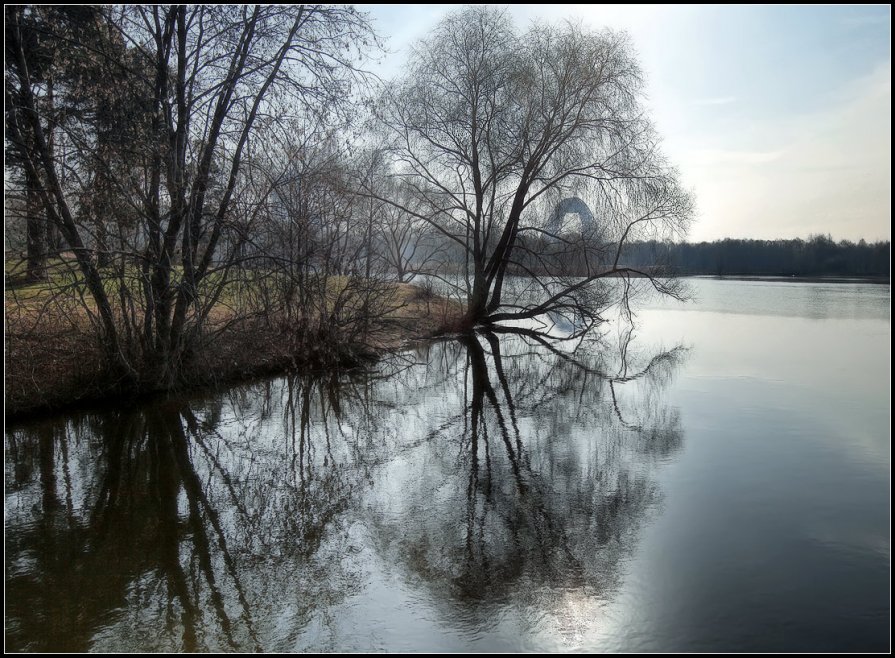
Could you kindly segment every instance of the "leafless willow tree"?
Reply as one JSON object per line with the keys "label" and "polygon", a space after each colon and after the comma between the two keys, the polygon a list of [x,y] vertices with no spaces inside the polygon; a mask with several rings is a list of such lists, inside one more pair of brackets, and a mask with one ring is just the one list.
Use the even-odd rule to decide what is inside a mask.
{"label": "leafless willow tree", "polygon": [[[505,11],[481,6],[458,10],[446,17],[413,51],[406,75],[388,89],[381,114],[392,135],[391,171],[421,202],[416,207],[370,190],[371,195],[428,224],[463,253],[468,304],[464,326],[538,317],[546,313],[563,314],[585,328],[600,320],[600,311],[620,297],[626,301],[634,277],[645,277],[660,292],[680,296],[680,288],[654,271],[636,270],[621,264],[626,243],[635,239],[680,237],[685,232],[693,204],[658,150],[658,141],[641,107],[642,75],[625,35],[606,30],[594,32],[573,24],[552,25],[536,24],[520,34]],[[556,206],[570,196],[585,200],[593,212],[595,223],[572,232],[552,225],[549,218]],[[508,292],[510,275],[526,276],[528,290]]]}
{"label": "leafless willow tree", "polygon": [[[73,39],[64,26],[48,30],[43,39],[58,41],[67,53],[80,54],[93,70],[90,84],[57,84],[53,91],[58,105],[77,95],[91,94],[100,108],[113,101],[128,109],[116,127],[119,139],[107,139],[107,126],[95,116],[50,117],[45,110],[47,89],[29,57],[23,26],[33,9],[21,6],[6,8],[6,133],[50,220],[73,253],[76,272],[88,292],[87,309],[99,330],[109,362],[126,376],[166,388],[176,381],[213,310],[239,268],[255,207],[264,201],[244,169],[259,147],[257,136],[275,124],[296,116],[330,117],[344,107],[358,74],[359,50],[375,39],[364,14],[346,6],[153,6],[100,7],[94,19],[112,38],[95,42]],[[64,158],[52,146],[52,134],[62,134],[70,147]],[[115,200],[96,207],[99,199]]]}

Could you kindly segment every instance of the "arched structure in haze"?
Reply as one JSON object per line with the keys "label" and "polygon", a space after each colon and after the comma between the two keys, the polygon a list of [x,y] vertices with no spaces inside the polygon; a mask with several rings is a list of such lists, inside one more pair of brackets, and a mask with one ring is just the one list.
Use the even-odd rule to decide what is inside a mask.
{"label": "arched structure in haze", "polygon": [[569,213],[576,213],[580,216],[583,231],[589,231],[593,228],[594,220],[594,216],[585,202],[577,196],[565,198],[558,203],[551,214],[547,224],[546,229],[550,234],[555,235],[560,233],[564,219]]}

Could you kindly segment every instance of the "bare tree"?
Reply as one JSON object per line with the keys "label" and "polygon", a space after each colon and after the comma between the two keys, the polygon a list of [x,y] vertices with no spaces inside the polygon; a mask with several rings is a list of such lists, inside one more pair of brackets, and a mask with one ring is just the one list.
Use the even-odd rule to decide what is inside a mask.
{"label": "bare tree", "polygon": [[[42,205],[72,251],[92,302],[84,308],[95,318],[109,362],[131,378],[166,388],[179,378],[211,312],[231,281],[243,243],[250,238],[234,214],[251,208],[257,200],[243,172],[244,162],[252,157],[256,136],[274,123],[299,114],[331,114],[343,107],[357,73],[358,50],[374,38],[364,15],[349,6],[157,6],[103,7],[104,28],[114,33],[114,52],[101,44],[68,39],[66,33],[49,34],[73,52],[87,52],[109,75],[99,98],[120,94],[136,115],[126,140],[104,139],[97,120],[73,120],[60,127],[73,151],[64,163],[52,149],[50,120],[35,96],[41,87],[28,60],[22,25],[27,8],[7,8],[6,85],[7,137],[20,156],[26,174],[37,181]],[[117,265],[112,273],[102,271],[92,252],[98,242],[105,242],[102,251]],[[84,93],[72,85],[54,90],[57,98]],[[117,202],[95,209],[98,191]],[[111,208],[114,218],[96,217]],[[113,229],[100,236],[95,227]]]}
{"label": "bare tree", "polygon": [[[102,43],[107,48],[111,45],[106,42],[107,34],[98,28],[97,10],[91,6],[27,6],[11,6],[6,9],[7,50],[5,54],[7,69],[13,78],[20,75],[18,54],[11,49],[12,44],[22,44],[25,62],[32,84],[29,90],[31,101],[45,119],[47,148],[52,156],[57,152],[56,127],[74,108],[70,106],[59,107],[54,90],[60,85],[80,85],[96,68],[89,65],[91,58],[83,52],[73,53],[66,49],[66,41],[77,40]],[[13,213],[25,228],[25,283],[48,279],[47,261],[60,247],[58,229],[49,221],[40,199],[40,179],[22,162],[22,152],[35,150],[35,136],[26,124],[21,135],[24,144],[6,143],[6,163],[13,175],[14,186],[7,188],[7,199],[13,202]],[[6,112],[15,113],[21,106],[21,102],[6,105]],[[16,93],[23,94],[27,91],[20,85]],[[64,33],[65,39],[55,38]],[[18,101],[26,101],[23,95]]]}
{"label": "bare tree", "polygon": [[[615,300],[627,301],[633,278],[644,277],[661,293],[682,295],[674,281],[660,277],[658,272],[624,267],[619,262],[628,241],[647,237],[662,239],[684,235],[692,210],[692,201],[658,151],[658,142],[640,106],[642,77],[625,35],[608,31],[592,32],[574,24],[550,25],[536,24],[520,35],[505,11],[479,5],[451,13],[413,51],[407,74],[387,91],[381,114],[393,137],[391,170],[414,194],[418,207],[370,190],[369,194],[432,226],[446,242],[462,250],[468,306],[463,326],[531,318],[549,313],[565,315],[584,330],[600,320],[600,311]],[[594,221],[571,232],[550,219],[556,207],[571,196],[584,201],[592,210]],[[526,276],[523,288],[509,292],[508,275]],[[572,254],[575,268],[566,267]]]}
{"label": "bare tree", "polygon": [[439,257],[444,253],[444,243],[427,222],[421,220],[417,214],[408,213],[401,208],[415,208],[417,213],[421,210],[414,198],[415,191],[408,186],[391,179],[386,181],[381,193],[389,199],[398,202],[396,204],[372,200],[381,206],[372,246],[386,265],[387,270],[395,275],[399,282],[411,282],[419,275],[437,267]]}

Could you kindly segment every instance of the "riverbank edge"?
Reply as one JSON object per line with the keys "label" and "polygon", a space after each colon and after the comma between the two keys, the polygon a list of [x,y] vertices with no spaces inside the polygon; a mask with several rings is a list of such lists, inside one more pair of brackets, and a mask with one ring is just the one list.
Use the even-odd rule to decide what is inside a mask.
{"label": "riverbank edge", "polygon": [[[186,378],[170,389],[161,390],[121,383],[99,363],[97,350],[86,344],[79,345],[76,338],[68,351],[69,362],[79,364],[76,368],[45,367],[39,379],[31,375],[29,382],[16,381],[9,364],[24,355],[15,355],[7,340],[5,354],[4,421],[6,425],[39,420],[49,415],[103,409],[132,407],[148,401],[189,394],[199,394],[278,375],[343,373],[368,368],[387,356],[402,350],[414,342],[437,337],[451,318],[462,313],[462,305],[455,300],[436,296],[422,297],[407,306],[401,318],[390,318],[387,327],[380,327],[370,342],[333,345],[323,340],[305,345],[299,352],[283,348],[289,341],[287,336],[271,330],[241,328],[223,336],[213,349],[202,353]],[[46,361],[55,365],[59,360],[47,354]],[[17,387],[23,394],[11,394]]]}

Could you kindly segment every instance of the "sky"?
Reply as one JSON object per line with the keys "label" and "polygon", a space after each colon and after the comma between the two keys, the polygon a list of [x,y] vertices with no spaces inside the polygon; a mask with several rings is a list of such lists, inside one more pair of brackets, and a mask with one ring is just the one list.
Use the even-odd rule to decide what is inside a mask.
{"label": "sky", "polygon": [[[580,20],[586,25],[627,31],[646,76],[644,103],[663,141],[663,151],[680,172],[683,184],[696,195],[697,214],[688,239],[695,242],[725,238],[778,239],[829,233],[835,240],[891,239],[891,13],[890,6],[706,6],[512,5],[507,8],[521,30],[535,20]],[[453,5],[370,5],[361,7],[370,14],[389,51],[372,70],[386,78],[401,74],[408,46],[425,35]]]}

